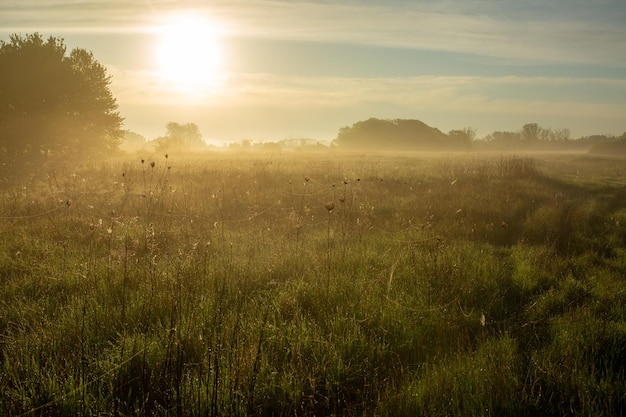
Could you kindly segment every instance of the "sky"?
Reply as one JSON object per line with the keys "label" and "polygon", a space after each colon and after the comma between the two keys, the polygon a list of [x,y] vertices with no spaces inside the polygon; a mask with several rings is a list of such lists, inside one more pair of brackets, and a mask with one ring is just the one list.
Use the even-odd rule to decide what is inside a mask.
{"label": "sky", "polygon": [[79,48],[90,50],[111,76],[111,88],[125,122],[124,128],[152,139],[164,135],[167,122],[196,123],[205,139],[212,141],[273,141],[291,138],[334,139],[341,128],[372,117],[388,119],[418,119],[444,132],[472,127],[480,138],[494,131],[519,131],[525,123],[537,123],[545,128],[570,129],[573,138],[597,134],[620,135],[626,131],[626,2],[622,0],[390,0],[382,1],[270,0],[1,0],[0,5],[0,39],[8,40],[10,34],[38,34],[63,38],[69,50]]}

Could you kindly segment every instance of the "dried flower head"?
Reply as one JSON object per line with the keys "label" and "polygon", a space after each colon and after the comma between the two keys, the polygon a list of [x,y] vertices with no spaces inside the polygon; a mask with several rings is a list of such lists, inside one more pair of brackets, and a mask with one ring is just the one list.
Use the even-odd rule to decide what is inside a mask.
{"label": "dried flower head", "polygon": [[334,209],[334,202],[330,202],[325,205],[326,209],[330,212]]}
{"label": "dried flower head", "polygon": [[151,168],[154,168],[155,167],[155,163],[153,160],[150,164]]}

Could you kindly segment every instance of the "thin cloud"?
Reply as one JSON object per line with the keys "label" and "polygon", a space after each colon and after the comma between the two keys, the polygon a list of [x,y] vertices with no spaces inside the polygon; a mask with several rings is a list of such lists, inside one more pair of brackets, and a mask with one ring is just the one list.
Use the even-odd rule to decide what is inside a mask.
{"label": "thin cloud", "polygon": [[0,27],[4,31],[71,31],[82,32],[149,31],[163,14],[182,9],[188,9],[209,14],[222,24],[230,35],[291,40],[337,42],[470,53],[491,56],[545,62],[603,63],[608,65],[623,66],[626,61],[626,26],[609,20],[601,11],[590,14],[594,9],[584,3],[556,1],[562,6],[560,15],[556,7],[532,1],[519,6],[509,1],[499,2],[472,1],[406,2],[321,2],[305,1],[299,2],[268,0],[215,1],[210,3],[195,1],[176,2],[163,0],[126,1],[122,0],[98,1],[54,1],[29,0],[5,3],[0,9],[2,15]]}
{"label": "thin cloud", "polygon": [[[225,135],[235,136],[242,125],[237,118],[248,118],[250,129],[275,133],[286,127],[298,133],[296,122],[336,132],[335,123],[349,124],[366,117],[418,118],[443,130],[473,125],[485,133],[495,129],[513,129],[525,121],[572,128],[572,135],[590,134],[592,122],[598,120],[610,131],[623,131],[623,116],[626,112],[626,80],[618,74],[615,81],[590,74],[615,73],[626,66],[626,7],[621,0],[490,1],[486,0],[396,1],[337,1],[217,0],[209,2],[197,0],[5,0],[0,3],[0,34],[36,32],[46,35],[93,34],[153,32],[165,14],[184,9],[208,15],[231,37],[363,45],[463,53],[488,66],[536,66],[558,75],[562,64],[575,64],[577,77],[484,77],[478,76],[350,77],[351,67],[341,73],[343,77],[321,77],[313,70],[310,77],[271,74],[231,73],[209,92],[184,100],[159,79],[146,65],[140,72],[116,60],[114,64],[103,61],[113,78],[112,89],[129,124],[138,119],[150,125],[153,114],[162,114],[164,124],[183,111],[202,126],[208,120]],[[463,61],[452,60],[460,65],[459,74],[471,73],[462,68]],[[596,72],[601,67],[613,70]]]}
{"label": "thin cloud", "polygon": [[[588,95],[588,91],[601,90],[613,91],[616,96],[626,93],[626,80],[615,80],[595,78],[432,76],[376,78],[322,77],[304,77],[267,74],[232,74],[213,91],[186,104],[200,107],[217,105],[232,109],[241,108],[268,107],[284,109],[321,109],[333,111],[355,107],[385,107],[418,110],[435,109],[444,112],[449,110],[475,112],[478,108],[482,112],[514,112],[525,108],[536,109],[539,102],[552,111],[570,115],[573,108],[597,108],[613,116],[624,110],[624,103],[604,99],[601,92],[595,97]],[[125,103],[170,105],[173,100],[179,99],[175,91],[169,91],[154,73],[143,71],[124,71],[113,68],[113,88],[120,101]],[[540,92],[533,98],[524,97],[523,93],[531,89]],[[571,91],[570,96],[565,98],[558,94],[552,94],[552,90]],[[586,89],[577,97],[576,90],[582,87]]]}
{"label": "thin cloud", "polygon": [[[240,3],[238,8],[217,7],[223,17],[240,23],[238,28],[240,35],[261,36],[284,39],[359,43],[363,44],[449,51],[541,61],[548,61],[609,63],[613,65],[623,65],[626,51],[626,28],[621,24],[599,21],[590,17],[544,15],[537,5],[532,15],[517,19],[484,6],[470,13],[459,7],[460,2],[408,2],[348,3],[327,4],[308,2],[290,3],[287,7],[286,2],[248,1],[245,7]],[[431,6],[453,3],[458,7],[443,8]]]}

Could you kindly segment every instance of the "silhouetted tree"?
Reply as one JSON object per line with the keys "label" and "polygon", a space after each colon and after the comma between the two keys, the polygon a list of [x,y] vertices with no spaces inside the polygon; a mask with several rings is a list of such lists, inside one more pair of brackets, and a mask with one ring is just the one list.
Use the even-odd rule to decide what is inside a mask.
{"label": "silhouetted tree", "polygon": [[[601,154],[613,156],[618,156],[623,157],[626,153],[626,132],[619,137],[610,137],[604,136],[605,140],[594,144],[589,150],[590,153],[595,154]],[[598,138],[599,134],[594,137]]]}
{"label": "silhouetted tree", "polygon": [[452,130],[447,134],[450,138],[456,141],[466,149],[466,150],[470,148],[471,144],[476,138],[476,129],[469,127],[467,127],[460,130]]}
{"label": "silhouetted tree", "polygon": [[120,145],[120,149],[126,152],[135,152],[145,150],[147,146],[147,142],[145,137],[137,133],[129,131],[125,131],[123,138]]}
{"label": "silhouetted tree", "polygon": [[570,129],[566,128],[563,128],[559,129],[555,129],[553,132],[553,140],[556,141],[562,142],[571,140],[571,133]]}
{"label": "silhouetted tree", "polygon": [[156,139],[156,148],[157,152],[188,152],[202,150],[206,150],[207,146],[203,140],[198,126],[194,123],[188,123],[182,124],[174,122],[169,122],[166,126],[166,135]]}
{"label": "silhouetted tree", "polygon": [[40,158],[49,154],[78,155],[107,154],[116,149],[123,134],[121,127],[123,120],[117,111],[118,106],[109,88],[110,80],[105,68],[95,60],[93,54],[83,49],[73,49],[68,57],[63,40],[53,37],[44,40],[39,33],[24,36],[11,35],[9,42],[0,41],[0,153],[23,160]]}
{"label": "silhouetted tree", "polygon": [[522,126],[521,138],[523,141],[529,143],[538,141],[540,137],[542,129],[537,123],[529,123]]}
{"label": "silhouetted tree", "polygon": [[570,140],[570,130],[566,128],[561,129],[543,128],[539,128],[538,139],[543,142],[562,142]]}
{"label": "silhouetted tree", "polygon": [[516,143],[520,141],[520,134],[516,132],[504,131],[495,131],[488,135],[483,138],[484,141],[493,142],[501,144],[512,144]]}
{"label": "silhouetted tree", "polygon": [[352,127],[340,128],[336,141],[338,146],[345,149],[398,150],[449,149],[462,147],[462,145],[437,129],[433,128],[418,120],[403,119],[389,120],[372,118],[355,123]]}

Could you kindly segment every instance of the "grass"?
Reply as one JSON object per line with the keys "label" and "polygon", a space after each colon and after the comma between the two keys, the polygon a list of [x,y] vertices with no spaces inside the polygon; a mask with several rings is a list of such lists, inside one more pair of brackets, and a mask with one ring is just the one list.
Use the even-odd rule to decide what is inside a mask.
{"label": "grass", "polygon": [[22,178],[5,173],[0,182],[0,385],[0,411],[5,415],[277,415],[614,415],[626,410],[626,332],[624,175],[622,161],[577,156],[399,155],[325,153],[309,154],[218,154],[195,159],[149,155],[86,166],[49,166]]}

